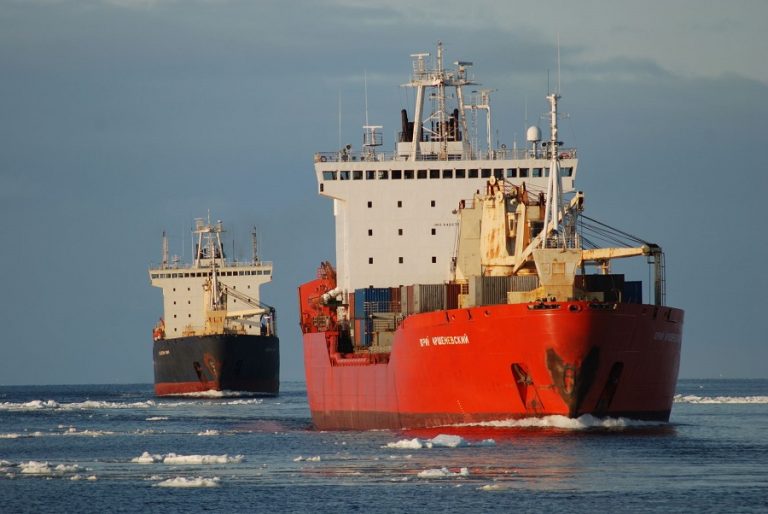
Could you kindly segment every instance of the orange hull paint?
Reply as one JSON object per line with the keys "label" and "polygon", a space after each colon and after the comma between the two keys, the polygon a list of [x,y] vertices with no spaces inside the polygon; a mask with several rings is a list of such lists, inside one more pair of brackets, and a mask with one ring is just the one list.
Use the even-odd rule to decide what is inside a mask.
{"label": "orange hull paint", "polygon": [[529,304],[495,305],[409,315],[395,333],[391,354],[350,354],[350,358],[336,353],[337,332],[312,331],[304,333],[304,351],[309,405],[315,426],[320,429],[413,428],[536,416],[557,415],[576,417],[584,414],[668,421],[678,373],[684,312],[678,309],[634,304],[595,304],[579,301],[547,304],[548,308],[534,308]]}

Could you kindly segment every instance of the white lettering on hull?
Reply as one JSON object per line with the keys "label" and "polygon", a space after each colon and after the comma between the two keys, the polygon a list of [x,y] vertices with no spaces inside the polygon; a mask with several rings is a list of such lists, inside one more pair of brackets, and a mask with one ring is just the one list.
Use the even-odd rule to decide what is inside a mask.
{"label": "white lettering on hull", "polygon": [[455,345],[464,345],[470,343],[469,337],[466,333],[462,335],[436,336],[429,338],[420,338],[419,343],[421,347],[432,346]]}

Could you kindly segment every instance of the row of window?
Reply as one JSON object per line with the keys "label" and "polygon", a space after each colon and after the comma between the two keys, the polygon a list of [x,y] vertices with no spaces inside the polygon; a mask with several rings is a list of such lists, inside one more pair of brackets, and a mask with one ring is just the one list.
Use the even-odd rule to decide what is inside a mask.
{"label": "row of window", "polygon": [[[431,262],[433,263],[437,263],[437,259],[436,255],[431,257]],[[404,258],[402,257],[398,257],[398,261],[399,265],[404,263]],[[374,263],[374,258],[369,256],[368,261],[369,265]]]}
{"label": "row of window", "polygon": [[[404,179],[438,179],[489,178],[494,175],[497,179],[508,178],[549,177],[549,168],[508,168],[506,169],[459,169],[383,170],[323,171],[323,180],[370,180],[376,179],[381,180],[391,179],[395,180]],[[570,177],[573,173],[573,167],[562,167],[561,172],[561,177]]]}
{"label": "row of window", "polygon": [[[151,276],[153,279],[166,278],[184,278],[207,277],[211,276],[211,272],[179,272],[177,273],[152,273]],[[247,270],[241,270],[239,271],[223,271],[218,273],[219,276],[239,276],[262,275],[270,275],[270,270],[257,270],[253,271]]]}
{"label": "row of window", "polygon": [[[402,228],[398,228],[398,235],[401,236],[403,235],[403,230]],[[436,228],[431,228],[431,235],[436,235]],[[373,229],[368,229],[368,236],[373,236]]]}
{"label": "row of window", "polygon": [[[435,199],[430,201],[430,206],[432,207],[436,207],[436,203]],[[373,202],[371,201],[367,201],[367,205],[368,209],[373,207]],[[403,202],[399,200],[397,202],[397,206],[398,208],[402,208],[403,204]]]}

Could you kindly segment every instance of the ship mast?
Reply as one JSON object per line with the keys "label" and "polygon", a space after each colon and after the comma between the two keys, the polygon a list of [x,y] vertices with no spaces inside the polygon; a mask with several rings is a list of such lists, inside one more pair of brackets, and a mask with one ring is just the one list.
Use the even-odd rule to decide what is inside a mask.
{"label": "ship mast", "polygon": [[551,133],[550,140],[548,144],[548,150],[550,154],[550,169],[549,178],[547,186],[545,216],[544,215],[543,236],[541,240],[542,249],[547,246],[547,240],[551,233],[556,232],[559,225],[559,221],[563,214],[562,199],[562,186],[559,159],[558,144],[558,102],[560,95],[553,93],[547,96],[550,105],[550,129]]}
{"label": "ship mast", "polygon": [[[448,116],[446,104],[446,87],[455,87],[458,106],[459,122],[465,135],[467,134],[467,125],[462,87],[474,83],[466,77],[466,67],[471,66],[472,62],[458,61],[454,63],[457,67],[456,71],[446,71],[443,62],[443,44],[438,41],[435,69],[428,69],[425,58],[431,55],[427,53],[410,54],[413,59],[413,73],[411,81],[403,86],[416,88],[416,100],[412,141],[410,160],[415,161],[420,157],[420,144],[424,136],[424,122],[430,120],[438,125],[433,129],[428,129],[431,133],[431,139],[440,142],[438,159],[447,159],[448,149],[448,141],[453,137],[449,132]],[[437,90],[432,97],[437,103],[436,110],[424,119],[424,104],[425,92],[428,87]],[[458,127],[453,127],[454,132],[458,132]],[[465,136],[461,141],[467,141]]]}

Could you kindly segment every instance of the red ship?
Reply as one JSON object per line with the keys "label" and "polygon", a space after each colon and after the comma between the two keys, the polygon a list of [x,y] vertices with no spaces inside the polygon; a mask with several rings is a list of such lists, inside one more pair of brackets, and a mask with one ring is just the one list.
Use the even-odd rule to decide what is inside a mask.
{"label": "red ship", "polygon": [[[356,152],[348,145],[337,152],[316,154],[315,165],[320,193],[333,199],[336,222],[336,267],[323,262],[316,279],[298,287],[309,406],[317,429],[413,428],[553,415],[615,417],[668,421],[678,373],[684,311],[665,305],[664,255],[660,247],[584,216],[584,194],[574,188],[578,160],[575,148],[564,148],[558,137],[558,94],[549,94],[550,138],[543,142],[538,127],[528,128],[526,148],[492,147],[489,90],[480,90],[476,97],[465,100],[462,87],[472,84],[469,61],[458,61],[455,70],[444,69],[442,44],[433,65],[428,64],[429,54],[413,54],[413,79],[405,85],[416,89],[415,122],[402,111],[402,129],[394,153],[381,152],[380,126],[365,125],[363,150]],[[645,257],[655,275],[643,304],[643,284],[610,270],[614,258]],[[487,143],[483,148],[471,134],[469,114],[485,116]],[[427,114],[423,103],[429,89],[435,110]],[[458,103],[452,111],[448,105],[449,95]]]}

